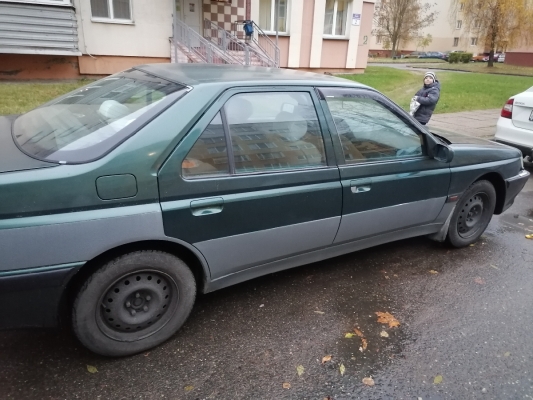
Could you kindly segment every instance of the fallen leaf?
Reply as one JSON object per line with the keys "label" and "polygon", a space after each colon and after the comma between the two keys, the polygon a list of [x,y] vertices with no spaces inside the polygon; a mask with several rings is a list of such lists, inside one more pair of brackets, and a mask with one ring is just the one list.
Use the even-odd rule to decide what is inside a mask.
{"label": "fallen leaf", "polygon": [[400,325],[399,321],[391,314],[387,312],[383,313],[384,312],[377,312],[375,313],[378,317],[378,323],[387,324],[389,324],[389,327],[396,327]]}
{"label": "fallen leaf", "polygon": [[395,277],[398,277],[398,275],[396,274],[392,275]]}
{"label": "fallen leaf", "polygon": [[533,239],[533,234],[529,234],[524,236],[526,237],[524,238],[529,239]]}
{"label": "fallen leaf", "polygon": [[343,364],[340,364],[339,371],[340,369],[341,376],[343,376],[345,372],[345,368]]}
{"label": "fallen leaf", "polygon": [[322,364],[323,364],[330,361],[332,358],[332,356],[330,355],[326,355],[328,356],[324,356],[322,359]]}
{"label": "fallen leaf", "polygon": [[285,389],[290,389],[291,386],[290,383],[286,382],[284,383],[283,383],[282,387]]}
{"label": "fallen leaf", "polygon": [[508,357],[512,354],[509,352],[508,352],[504,353],[505,358],[506,357]]}
{"label": "fallen leaf", "polygon": [[366,350],[367,348],[367,340],[363,338],[361,339],[362,341],[362,346],[363,350]]}
{"label": "fallen leaf", "polygon": [[356,328],[355,327],[354,332],[358,335],[356,336],[363,337],[364,337],[363,333],[358,329]]}
{"label": "fallen leaf", "polygon": [[432,274],[438,274],[438,271],[432,270],[430,270],[429,273]]}
{"label": "fallen leaf", "polygon": [[87,365],[87,370],[88,372],[93,374],[98,372],[97,368],[91,365]]}
{"label": "fallen leaf", "polygon": [[374,386],[374,384],[375,384],[373,379],[371,378],[373,377],[366,377],[362,379],[363,384],[364,384],[368,386]]}
{"label": "fallen leaf", "polygon": [[190,386],[185,386],[184,389],[186,392],[189,392],[193,390],[194,388],[194,386],[188,385]]}
{"label": "fallen leaf", "polygon": [[434,379],[433,383],[435,384],[439,384],[442,383],[443,379],[444,378],[440,375],[437,375]]}
{"label": "fallen leaf", "polygon": [[362,352],[363,352],[363,348],[361,347],[359,347],[359,351]]}
{"label": "fallen leaf", "polygon": [[494,265],[490,265],[490,267],[491,267],[498,270],[499,268],[498,267]]}
{"label": "fallen leaf", "polygon": [[474,247],[476,245],[474,244],[470,244],[470,247]]}
{"label": "fallen leaf", "polygon": [[382,331],[380,334],[381,338],[382,337],[388,338],[389,336],[389,335],[386,331]]}
{"label": "fallen leaf", "polygon": [[353,338],[355,335],[356,334],[350,333],[346,333],[345,336],[345,338]]}
{"label": "fallen leaf", "polygon": [[475,283],[482,285],[486,283],[485,282],[481,277],[477,277],[474,279]]}
{"label": "fallen leaf", "polygon": [[316,313],[321,315],[326,314],[322,311],[313,311]]}
{"label": "fallen leaf", "polygon": [[389,276],[385,275],[384,278],[386,279],[390,279]]}
{"label": "fallen leaf", "polygon": [[304,373],[305,370],[303,366],[302,365],[298,365],[296,369],[299,377],[300,376]]}

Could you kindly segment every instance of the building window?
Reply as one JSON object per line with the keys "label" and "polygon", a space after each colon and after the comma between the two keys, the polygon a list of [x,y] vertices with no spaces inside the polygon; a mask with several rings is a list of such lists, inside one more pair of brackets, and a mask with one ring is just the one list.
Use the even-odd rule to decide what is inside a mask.
{"label": "building window", "polygon": [[458,47],[459,43],[459,38],[457,37],[454,38],[453,47]]}
{"label": "building window", "polygon": [[461,12],[464,8],[464,3],[460,3],[460,10]]}
{"label": "building window", "polygon": [[382,42],[382,35],[378,35],[376,38],[376,42],[377,44],[381,44]]}
{"label": "building window", "polygon": [[474,23],[474,27],[476,28],[480,28],[481,26],[481,20],[477,19],[476,19]]}
{"label": "building window", "polygon": [[[276,14],[276,0],[259,0],[259,27],[265,31],[271,32],[275,32],[276,30],[275,18]],[[287,33],[287,6],[288,0],[279,0],[278,17],[278,22],[277,26],[278,32]]]}
{"label": "building window", "polygon": [[2,0],[2,2],[6,2],[11,3],[9,2],[18,3],[41,4],[46,5],[64,5],[68,6],[72,5],[71,0]]}
{"label": "building window", "polygon": [[92,16],[94,19],[98,19],[126,21],[132,21],[131,12],[131,7],[130,0],[90,0]]}
{"label": "building window", "polygon": [[461,29],[462,27],[462,20],[457,20],[456,23],[456,29]]}
{"label": "building window", "polygon": [[477,46],[478,38],[476,37],[472,37],[471,40],[471,46]]}
{"label": "building window", "polygon": [[323,33],[326,35],[341,36],[345,36],[346,32],[347,16],[347,12],[348,0],[326,0],[326,7],[325,14],[324,29]]}

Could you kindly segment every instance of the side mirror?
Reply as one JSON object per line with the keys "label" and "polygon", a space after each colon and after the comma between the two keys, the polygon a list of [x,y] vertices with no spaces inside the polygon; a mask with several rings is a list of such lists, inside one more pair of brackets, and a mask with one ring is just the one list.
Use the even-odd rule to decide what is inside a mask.
{"label": "side mirror", "polygon": [[436,144],[433,150],[434,159],[438,161],[448,163],[452,161],[454,156],[454,154],[453,150],[441,144]]}

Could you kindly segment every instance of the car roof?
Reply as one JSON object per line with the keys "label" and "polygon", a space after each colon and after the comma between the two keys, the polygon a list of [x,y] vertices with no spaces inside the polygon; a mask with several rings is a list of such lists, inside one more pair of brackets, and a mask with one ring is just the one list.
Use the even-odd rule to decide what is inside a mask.
{"label": "car roof", "polygon": [[168,80],[190,86],[195,86],[203,84],[219,84],[225,86],[234,86],[239,84],[254,85],[271,85],[275,84],[282,85],[288,84],[293,85],[324,86],[345,86],[368,88],[368,86],[349,80],[335,77],[330,75],[299,71],[289,69],[231,65],[195,64],[180,64],[161,63],[140,65],[133,68]]}

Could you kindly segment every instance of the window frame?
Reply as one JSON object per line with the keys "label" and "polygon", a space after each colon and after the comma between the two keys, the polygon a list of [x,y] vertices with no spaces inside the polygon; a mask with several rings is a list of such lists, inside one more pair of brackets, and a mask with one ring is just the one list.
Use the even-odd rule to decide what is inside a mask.
{"label": "window frame", "polygon": [[[370,89],[357,88],[351,87],[342,87],[322,87],[316,88],[319,94],[321,105],[325,113],[330,132],[333,138],[336,158],[339,168],[346,167],[352,167],[356,165],[376,165],[387,164],[393,162],[402,162],[412,160],[426,160],[431,158],[428,143],[428,135],[415,119],[411,117],[401,108],[389,99],[380,93]],[[349,97],[360,98],[369,98],[375,101],[397,117],[422,138],[422,155],[402,158],[390,158],[383,160],[365,160],[355,163],[348,163],[346,162],[341,138],[326,100],[326,96],[333,95],[335,92],[340,93],[348,90],[351,92]]]}
{"label": "window frame", "polygon": [[453,40],[454,38],[454,42],[452,47],[458,47],[459,45],[459,37],[454,37]]}
{"label": "window frame", "polygon": [[[349,28],[348,21],[350,20],[350,16],[352,9],[352,0],[341,0],[346,2],[346,18],[344,22],[344,34],[340,35],[335,34],[336,26],[336,16],[338,8],[338,4],[339,0],[334,0],[333,17],[331,33],[323,33],[322,37],[326,39],[348,39],[349,35]],[[325,17],[326,13],[324,9],[324,19],[323,23],[322,32],[324,31]]]}
{"label": "window frame", "polygon": [[[191,130],[199,130],[198,134],[187,147],[179,161],[179,175],[182,180],[186,182],[210,179],[232,179],[254,175],[258,175],[285,174],[333,168],[337,168],[337,158],[335,154],[335,147],[332,139],[330,130],[316,91],[314,87],[302,86],[281,86],[275,87],[233,88],[226,91],[224,96],[218,99],[212,109],[213,112],[206,113],[202,119],[200,126],[196,125]],[[233,96],[241,94],[266,93],[273,93],[275,92],[285,93],[288,92],[295,92],[308,93],[311,98],[316,114],[323,141],[324,149],[325,165],[299,168],[242,172],[235,172],[235,157],[233,151],[233,143],[225,109],[225,105]],[[193,147],[199,139],[211,121],[218,112],[220,112],[227,146],[226,156],[229,164],[229,175],[212,175],[190,176],[185,177],[181,165]],[[262,160],[266,162],[274,162],[277,160]],[[185,139],[190,138],[190,134],[187,134]],[[282,150],[277,149],[278,152]]]}
{"label": "window frame", "polygon": [[471,46],[477,46],[478,44],[478,38],[476,37],[471,37],[470,47]]}
{"label": "window frame", "polygon": [[[270,21],[270,29],[265,29],[261,28],[263,32],[270,35],[276,35],[275,24],[275,15],[276,9],[275,11],[276,0],[271,0]],[[290,35],[289,21],[290,21],[290,0],[285,0],[285,31],[278,31],[278,35],[286,36]],[[261,9],[259,5],[259,14]],[[279,20],[279,14],[278,17]]]}
{"label": "window frame", "polygon": [[462,29],[462,20],[456,20],[456,30],[458,30]]}
{"label": "window frame", "polygon": [[[106,0],[109,14],[109,18],[101,17],[93,17],[92,7],[90,7],[91,13],[91,21],[94,22],[104,23],[119,24],[131,25],[135,23],[133,16],[133,0],[128,0],[130,13],[130,19],[114,18],[114,4],[112,7],[111,4],[115,0]],[[89,3],[90,6],[90,0]]]}
{"label": "window frame", "polygon": [[2,2],[13,3],[21,3],[39,5],[44,5],[65,6],[72,6],[73,4],[71,0],[2,0]]}

